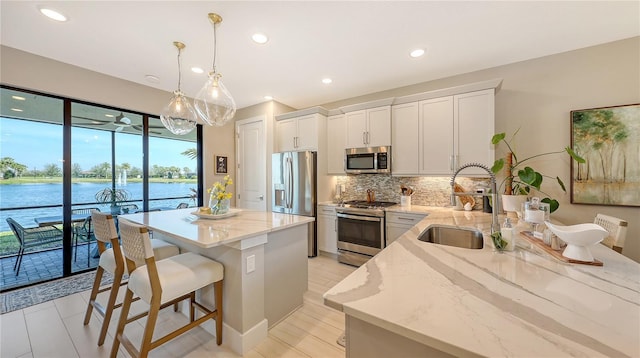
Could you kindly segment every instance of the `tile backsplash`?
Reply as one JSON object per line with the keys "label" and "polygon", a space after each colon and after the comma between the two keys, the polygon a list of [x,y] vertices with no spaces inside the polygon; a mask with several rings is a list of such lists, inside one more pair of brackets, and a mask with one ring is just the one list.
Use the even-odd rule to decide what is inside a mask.
{"label": "tile backsplash", "polygon": [[[450,177],[394,177],[390,175],[378,174],[368,174],[366,175],[359,175],[337,176],[336,183],[345,185],[345,191],[342,195],[342,200],[366,200],[367,196],[367,190],[372,188],[375,192],[375,199],[378,201],[385,201],[400,202],[401,192],[400,186],[403,185],[413,188],[415,192],[412,196],[411,200],[413,205],[436,206],[450,206]],[[485,178],[475,178],[458,176],[455,181],[462,186],[466,191],[474,191],[478,187],[489,187],[489,179]],[[474,209],[482,209],[482,200],[476,196],[476,204]]]}

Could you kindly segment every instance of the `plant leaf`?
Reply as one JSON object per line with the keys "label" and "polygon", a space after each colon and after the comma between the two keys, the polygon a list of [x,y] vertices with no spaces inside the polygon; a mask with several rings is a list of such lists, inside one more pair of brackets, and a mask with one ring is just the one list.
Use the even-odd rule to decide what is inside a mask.
{"label": "plant leaf", "polygon": [[550,213],[552,213],[557,210],[559,206],[559,202],[557,200],[553,199],[547,197],[547,198],[542,199],[541,202],[546,203],[550,205]]}
{"label": "plant leaf", "polygon": [[498,133],[493,136],[491,140],[491,143],[495,145],[499,143],[500,141],[504,140],[504,139],[506,136],[504,132],[500,133]]}
{"label": "plant leaf", "polygon": [[496,160],[491,168],[491,171],[495,174],[499,173],[503,168],[505,163],[504,159],[502,158],[497,160]]}
{"label": "plant leaf", "polygon": [[565,149],[570,156],[579,163],[582,164],[586,163],[585,159],[584,159],[575,153],[572,148],[568,147],[565,148]]}
{"label": "plant leaf", "polygon": [[530,167],[525,167],[525,168],[518,171],[518,177],[525,183],[531,185],[535,182],[536,178],[536,172]]}
{"label": "plant leaf", "polygon": [[558,183],[561,187],[564,192],[566,192],[566,188],[565,185],[562,180],[558,177],[556,177]]}

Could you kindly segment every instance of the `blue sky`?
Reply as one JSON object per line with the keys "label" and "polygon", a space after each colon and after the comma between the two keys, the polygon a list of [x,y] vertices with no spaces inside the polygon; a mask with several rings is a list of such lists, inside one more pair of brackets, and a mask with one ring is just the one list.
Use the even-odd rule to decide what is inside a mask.
{"label": "blue sky", "polygon": [[[62,167],[62,126],[29,121],[0,118],[0,157],[11,157],[17,162],[28,166],[29,170],[42,168],[47,164],[55,163]],[[105,162],[111,162],[111,132],[74,127],[72,131],[72,162],[80,164],[83,170],[88,170],[95,165]],[[196,161],[188,158],[180,153],[189,148],[195,148],[197,143],[151,137],[149,141],[150,152],[149,156],[150,165],[187,167],[195,171],[196,167]],[[142,136],[117,133],[116,138],[116,160],[117,164],[128,163],[135,167],[142,168]]]}

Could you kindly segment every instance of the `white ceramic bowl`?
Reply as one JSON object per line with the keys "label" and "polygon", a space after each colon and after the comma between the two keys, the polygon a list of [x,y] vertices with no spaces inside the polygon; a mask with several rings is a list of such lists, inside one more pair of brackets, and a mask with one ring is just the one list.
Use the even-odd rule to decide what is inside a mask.
{"label": "white ceramic bowl", "polygon": [[589,247],[598,243],[608,236],[609,233],[603,228],[597,224],[589,223],[566,226],[555,225],[547,221],[545,223],[548,228],[563,241],[568,244],[562,255],[568,258],[582,261],[593,262],[594,258],[589,249]]}

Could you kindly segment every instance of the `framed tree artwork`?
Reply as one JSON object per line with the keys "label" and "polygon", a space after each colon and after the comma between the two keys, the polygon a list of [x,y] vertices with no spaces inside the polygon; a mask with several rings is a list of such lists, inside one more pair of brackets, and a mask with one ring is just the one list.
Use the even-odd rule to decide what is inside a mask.
{"label": "framed tree artwork", "polygon": [[214,173],[217,174],[228,174],[228,156],[214,155],[215,166]]}
{"label": "framed tree artwork", "polygon": [[571,203],[622,206],[640,206],[640,104],[625,105],[571,111],[571,141],[572,149],[585,160],[585,163],[572,162],[571,171]]}

